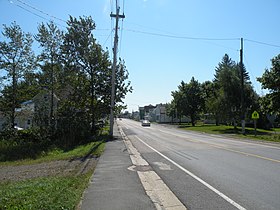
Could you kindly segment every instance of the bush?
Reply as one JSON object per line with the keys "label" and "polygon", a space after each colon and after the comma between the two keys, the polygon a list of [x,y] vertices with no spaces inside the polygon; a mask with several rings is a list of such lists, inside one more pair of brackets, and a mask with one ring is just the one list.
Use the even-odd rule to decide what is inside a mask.
{"label": "bush", "polygon": [[1,132],[0,135],[0,161],[9,161],[22,159],[27,158],[35,158],[39,155],[44,151],[48,150],[50,146],[50,138],[46,135],[43,134],[37,129],[19,130],[9,129],[11,130],[6,130]]}

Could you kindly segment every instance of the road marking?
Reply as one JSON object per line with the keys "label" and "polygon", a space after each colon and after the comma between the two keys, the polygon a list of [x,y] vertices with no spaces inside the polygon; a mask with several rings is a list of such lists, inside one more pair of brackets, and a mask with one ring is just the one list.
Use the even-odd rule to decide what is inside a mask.
{"label": "road marking", "polygon": [[[280,150],[280,147],[275,146],[271,145],[266,145],[269,144],[273,144],[269,142],[265,142],[268,144],[261,143],[261,142],[256,143],[241,141],[239,141],[240,143],[250,145],[258,146],[262,147],[271,148],[275,149]],[[238,139],[235,140],[227,138],[226,137],[215,134],[210,134],[208,135],[214,138],[226,139],[228,141],[236,143]],[[206,137],[206,133],[195,133],[195,131],[191,132],[191,135],[197,136],[202,137],[200,136]],[[177,133],[178,131],[181,134],[183,134],[190,131],[178,130],[180,129],[175,129]],[[157,129],[164,133],[165,133],[169,134],[168,133],[172,135],[174,135],[169,132],[163,131],[165,130]],[[166,128],[169,129],[170,131],[170,128]]]}
{"label": "road marking", "polygon": [[236,150],[223,147],[209,144],[212,146],[220,149],[221,149],[229,151],[236,153],[246,155],[244,156],[249,156],[259,158],[265,160],[271,161],[273,162],[280,163],[280,160],[278,160],[270,158],[265,157],[258,155],[253,154],[240,151]]}
{"label": "road marking", "polygon": [[160,152],[154,148],[152,147],[137,136],[134,136],[145,145],[158,154],[176,166],[189,175],[211,190],[217,194],[225,200],[237,208],[237,209],[241,210],[245,210],[247,209],[241,206],[241,205],[237,203],[221,192],[206,182],[197,176],[180,165],[171,159],[164,155]]}
{"label": "road marking", "polygon": [[191,142],[198,143],[206,144],[213,147],[224,150],[236,153],[245,155],[246,156],[254,157],[269,161],[276,162],[276,163],[280,163],[280,160],[269,158],[262,156],[245,152],[240,151],[232,149],[227,148],[219,144],[209,143],[202,141],[198,140],[194,140],[190,139],[185,136],[178,134],[172,134],[172,133],[161,130],[158,130],[164,133],[178,137],[180,137],[186,139],[186,140]]}
{"label": "road marking", "polygon": [[137,167],[143,168],[144,167],[150,167],[148,163],[143,159],[141,155],[128,139],[124,133],[121,127],[119,127],[121,135],[122,135],[124,143],[129,153],[133,166],[129,167],[128,170],[136,171],[143,186],[147,194],[158,210],[163,209],[170,209],[187,210],[187,209],[176,196],[163,181],[157,174],[155,171],[151,170],[145,171],[141,171],[137,170]]}
{"label": "road marking", "polygon": [[[190,139],[185,136],[181,134],[174,134],[170,132],[162,130],[163,129],[156,129],[159,131],[163,133],[164,133],[178,137],[186,139],[188,141],[196,143],[202,143],[216,148],[232,152],[240,154],[247,156],[253,157],[269,161],[277,163],[280,163],[280,160],[275,159],[262,156],[250,153],[244,152],[238,150],[232,149],[227,148],[220,144],[208,143],[203,141],[195,140]],[[274,148],[279,149],[279,148],[271,146],[265,145],[260,145],[258,144],[257,146],[267,147],[270,148]],[[241,142],[245,144],[255,145],[257,144],[246,142]],[[131,125],[133,127],[137,127],[132,125]]]}

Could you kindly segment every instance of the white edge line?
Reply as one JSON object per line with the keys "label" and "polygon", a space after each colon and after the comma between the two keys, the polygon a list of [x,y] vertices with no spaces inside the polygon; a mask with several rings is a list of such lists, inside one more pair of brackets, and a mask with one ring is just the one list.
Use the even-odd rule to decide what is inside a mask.
{"label": "white edge line", "polygon": [[203,180],[197,176],[180,165],[166,156],[161,153],[149,145],[137,136],[135,136],[136,138],[148,147],[170,162],[192,177],[204,185],[217,194],[225,200],[237,208],[237,209],[241,210],[245,210],[247,209],[243,207],[237,203],[221,192]]}

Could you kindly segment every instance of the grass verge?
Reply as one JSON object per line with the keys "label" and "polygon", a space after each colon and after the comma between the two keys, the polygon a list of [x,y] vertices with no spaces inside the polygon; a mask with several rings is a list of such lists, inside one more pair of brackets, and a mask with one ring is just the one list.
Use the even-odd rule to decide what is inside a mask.
{"label": "grass verge", "polygon": [[0,166],[3,165],[26,165],[39,163],[57,160],[63,160],[79,158],[84,157],[88,155],[90,155],[98,157],[101,155],[104,150],[105,146],[105,141],[101,140],[102,141],[97,141],[89,143],[84,145],[80,145],[76,147],[71,150],[65,151],[61,149],[57,148],[55,148],[49,152],[47,153],[42,153],[41,156],[36,159],[27,159],[15,161],[12,161],[0,162]]}
{"label": "grass verge", "polygon": [[261,129],[257,129],[256,132],[256,136],[255,133],[254,128],[246,128],[246,133],[244,136],[241,132],[241,127],[237,127],[235,130],[233,126],[219,125],[220,126],[213,125],[199,124],[195,126],[191,126],[187,124],[184,124],[179,126],[181,128],[185,130],[188,130],[200,132],[212,134],[227,134],[237,138],[247,138],[255,140],[259,140],[275,142],[280,142],[280,138],[279,129],[275,129],[270,131]]}
{"label": "grass verge", "polygon": [[[80,201],[82,194],[87,186],[90,178],[94,170],[92,167],[87,173],[78,175],[75,173],[65,176],[63,174],[18,181],[6,181],[0,182],[0,210],[18,209],[23,210],[27,209],[32,210],[42,209],[47,210],[76,209]],[[63,160],[90,157],[90,156],[99,157],[105,149],[105,139],[79,146],[69,151],[64,151],[60,149],[55,149],[35,160],[26,160],[0,163],[1,166],[14,165],[26,165],[45,162],[48,162],[56,160]]]}
{"label": "grass verge", "polygon": [[90,173],[76,177],[75,176],[63,177],[54,177],[40,178],[32,180],[28,180],[16,182],[12,182],[2,183],[0,189],[0,209],[23,209],[21,210],[30,209],[43,209],[47,210],[50,209],[54,210],[63,209],[75,209],[80,200],[82,194],[88,183],[91,173]]}

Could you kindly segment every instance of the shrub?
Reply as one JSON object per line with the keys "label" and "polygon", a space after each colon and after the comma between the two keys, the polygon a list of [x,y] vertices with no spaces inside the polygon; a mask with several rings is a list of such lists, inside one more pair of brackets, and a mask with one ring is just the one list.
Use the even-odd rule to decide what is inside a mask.
{"label": "shrub", "polygon": [[6,130],[1,132],[0,135],[0,161],[6,161],[17,160],[27,158],[35,158],[39,155],[44,151],[48,150],[51,144],[50,143],[50,138],[46,135],[43,134],[37,129],[19,130],[9,129],[11,130]]}

